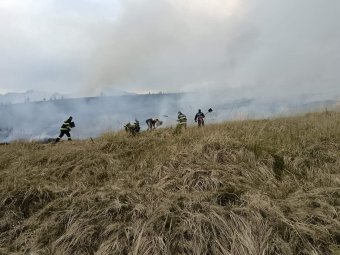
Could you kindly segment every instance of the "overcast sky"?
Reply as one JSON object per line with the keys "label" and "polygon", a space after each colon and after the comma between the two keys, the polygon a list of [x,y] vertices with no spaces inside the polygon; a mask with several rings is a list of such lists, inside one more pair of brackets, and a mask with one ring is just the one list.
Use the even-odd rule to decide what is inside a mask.
{"label": "overcast sky", "polygon": [[138,92],[159,91],[169,92],[202,90],[207,89],[219,91],[235,87],[263,89],[269,93],[292,93],[323,92],[340,93],[340,0],[71,0],[0,0],[0,93],[14,91],[39,90],[64,93],[97,93],[98,89],[116,88],[121,90]]}

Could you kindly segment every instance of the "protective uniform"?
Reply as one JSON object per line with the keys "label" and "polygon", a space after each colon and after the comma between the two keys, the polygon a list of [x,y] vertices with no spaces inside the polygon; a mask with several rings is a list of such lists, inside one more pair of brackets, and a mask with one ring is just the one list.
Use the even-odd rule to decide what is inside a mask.
{"label": "protective uniform", "polygon": [[134,127],[136,133],[139,133],[140,132],[140,128],[139,121],[137,120],[135,120]]}
{"label": "protective uniform", "polygon": [[133,135],[134,135],[140,132],[140,128],[139,121],[137,120],[135,120],[134,124],[128,123],[124,126],[125,130]]}
{"label": "protective uniform", "polygon": [[150,118],[146,120],[146,125],[147,123],[148,129],[146,130],[150,130],[155,129],[159,126],[163,124],[164,123],[157,118]]}
{"label": "protective uniform", "polygon": [[204,126],[204,119],[205,117],[204,112],[203,114],[199,108],[197,115],[196,113],[195,118],[195,122],[199,122],[198,123],[199,128],[200,126]]}
{"label": "protective uniform", "polygon": [[57,143],[65,134],[67,136],[69,141],[73,140],[71,138],[70,132],[72,127],[73,128],[75,126],[73,121],[72,123],[72,117],[70,116],[63,124],[60,129],[60,134],[58,138],[56,140]]}
{"label": "protective uniform", "polygon": [[178,120],[178,125],[180,126],[184,126],[186,129],[187,123],[187,119],[186,115],[180,112],[178,112],[178,118],[177,122]]}

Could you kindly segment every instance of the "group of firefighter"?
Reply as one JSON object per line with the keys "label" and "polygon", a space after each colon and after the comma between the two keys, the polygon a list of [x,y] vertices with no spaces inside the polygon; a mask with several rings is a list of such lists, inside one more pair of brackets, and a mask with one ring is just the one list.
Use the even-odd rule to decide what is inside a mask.
{"label": "group of firefighter", "polygon": [[[178,123],[176,127],[176,131],[180,131],[182,128],[186,128],[187,126],[187,116],[180,111],[178,113],[177,121]],[[134,135],[140,132],[140,125],[138,120],[135,120],[134,124],[129,123],[124,126],[125,130],[133,135]],[[146,123],[148,127],[148,130],[157,129],[155,128],[161,125],[162,125],[162,121],[156,118],[157,119],[151,119],[151,118],[146,120]],[[194,119],[195,121],[198,125],[198,127],[202,127],[204,126],[204,122],[205,114],[199,109]],[[212,111],[211,107],[208,111],[208,112],[212,112]]]}
{"label": "group of firefighter", "polygon": [[[65,135],[67,136],[69,141],[72,141],[70,133],[71,129],[75,127],[75,123],[72,120],[72,116],[70,116],[62,125],[60,129],[60,133],[59,137],[56,138],[55,142],[59,142],[61,138]],[[178,123],[176,127],[176,130],[180,130],[187,127],[187,116],[180,111],[178,112],[177,121]],[[134,124],[129,123],[124,126],[125,130],[130,133],[134,135],[140,132],[140,125],[138,120],[135,120]],[[156,118],[157,119],[148,119],[147,118],[146,123],[148,126],[148,130],[150,130],[154,129],[159,126],[162,125],[162,121]],[[194,119],[195,121],[198,125],[198,127],[200,127],[204,126],[204,122],[205,114],[199,109]],[[208,112],[212,112],[212,111],[211,107],[208,111]]]}
{"label": "group of firefighter", "polygon": [[[197,114],[196,114],[194,119],[197,124],[198,122],[198,127],[200,127],[204,126],[204,122],[205,114],[199,109]],[[186,128],[187,124],[187,119],[186,115],[179,111],[178,113],[178,117],[177,122],[178,120],[178,126]]]}

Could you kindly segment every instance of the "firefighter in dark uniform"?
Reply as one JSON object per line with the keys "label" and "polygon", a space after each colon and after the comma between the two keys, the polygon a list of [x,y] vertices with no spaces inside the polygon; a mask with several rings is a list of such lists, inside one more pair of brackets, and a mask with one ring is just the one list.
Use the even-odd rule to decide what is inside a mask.
{"label": "firefighter in dark uniform", "polygon": [[197,114],[195,116],[195,122],[197,122],[199,127],[204,126],[204,120],[205,116],[203,112],[201,112],[201,109],[199,109]]}
{"label": "firefighter in dark uniform", "polygon": [[72,116],[70,116],[63,124],[60,129],[60,134],[58,138],[57,137],[55,142],[61,141],[59,140],[65,135],[67,136],[69,141],[73,140],[71,139],[70,130],[71,132],[71,128],[75,127],[74,121],[73,123],[72,120]]}

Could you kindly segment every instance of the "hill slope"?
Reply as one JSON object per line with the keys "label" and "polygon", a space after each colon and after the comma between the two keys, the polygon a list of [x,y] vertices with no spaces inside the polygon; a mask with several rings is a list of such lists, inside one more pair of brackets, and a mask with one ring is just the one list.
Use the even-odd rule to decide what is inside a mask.
{"label": "hill slope", "polygon": [[296,117],[257,121],[228,122],[224,124],[207,126],[203,129],[189,128],[180,134],[174,134],[173,129],[164,129],[130,138],[123,132],[106,134],[93,142],[89,140],[60,143],[54,146],[34,143],[15,143],[0,147],[0,254],[234,254],[339,254],[340,236],[340,113],[329,112]]}

